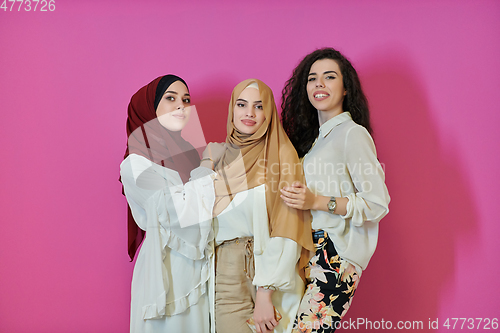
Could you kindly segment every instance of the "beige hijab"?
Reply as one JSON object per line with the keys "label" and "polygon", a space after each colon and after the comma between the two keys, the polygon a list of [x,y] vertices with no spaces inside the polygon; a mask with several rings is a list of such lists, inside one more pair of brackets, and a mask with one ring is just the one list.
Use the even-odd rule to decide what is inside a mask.
{"label": "beige hijab", "polygon": [[[266,204],[269,221],[270,237],[282,237],[292,239],[303,247],[303,253],[300,263],[300,268],[304,267],[309,259],[309,254],[304,249],[314,251],[311,229],[311,220],[309,211],[296,210],[287,206],[280,197],[280,189],[291,184],[296,181],[305,182],[302,166],[295,150],[280,123],[272,91],[266,84],[256,79],[249,79],[240,83],[234,88],[229,106],[226,143],[228,148],[215,169],[218,175],[215,180],[216,199],[214,209],[214,216],[218,215],[229,205],[235,194],[258,186],[266,183]],[[239,132],[233,124],[233,112],[236,102],[242,91],[253,83],[257,82],[266,119],[262,125],[255,133],[250,135]]]}

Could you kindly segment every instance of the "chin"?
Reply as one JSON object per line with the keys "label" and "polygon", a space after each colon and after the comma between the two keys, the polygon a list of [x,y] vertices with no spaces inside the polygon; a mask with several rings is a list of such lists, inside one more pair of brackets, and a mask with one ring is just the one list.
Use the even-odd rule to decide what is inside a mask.
{"label": "chin", "polygon": [[168,121],[170,122],[164,122],[166,123],[160,122],[161,126],[168,130],[173,132],[177,132],[180,131],[186,126],[187,122],[188,121],[184,122]]}
{"label": "chin", "polygon": [[180,124],[176,126],[170,126],[172,127],[168,130],[175,132],[182,131],[185,127],[186,124],[182,124],[181,126]]}
{"label": "chin", "polygon": [[242,133],[247,135],[251,135],[255,133],[257,131],[250,128],[251,129],[244,127],[246,128],[238,128],[238,130]]}
{"label": "chin", "polygon": [[329,106],[328,103],[321,103],[324,101],[320,102],[311,103],[316,109],[321,111],[322,110],[326,110],[328,107]]}

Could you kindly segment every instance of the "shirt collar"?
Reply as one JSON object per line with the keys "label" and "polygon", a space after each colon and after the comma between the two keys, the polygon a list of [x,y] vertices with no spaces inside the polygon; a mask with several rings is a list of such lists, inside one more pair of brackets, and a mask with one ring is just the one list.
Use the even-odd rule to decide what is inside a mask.
{"label": "shirt collar", "polygon": [[325,137],[331,132],[333,128],[348,120],[352,119],[350,112],[346,111],[345,111],[336,116],[335,116],[320,126],[319,130],[319,134],[324,137]]}

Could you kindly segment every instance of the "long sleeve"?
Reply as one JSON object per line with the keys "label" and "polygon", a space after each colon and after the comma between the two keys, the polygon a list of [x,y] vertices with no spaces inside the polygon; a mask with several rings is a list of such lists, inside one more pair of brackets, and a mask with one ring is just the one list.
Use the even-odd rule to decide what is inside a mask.
{"label": "long sleeve", "polygon": [[257,286],[271,286],[282,291],[290,291],[295,289],[296,285],[296,281],[299,277],[296,270],[296,266],[301,252],[301,246],[294,241],[290,239],[279,237],[270,237],[268,216],[266,206],[265,187],[261,186],[254,189],[254,198],[252,206],[253,213],[252,218],[253,222],[254,246],[255,274],[253,284]]}
{"label": "long sleeve", "polygon": [[215,194],[213,186],[213,177],[214,173],[209,169],[201,167],[192,171],[190,181],[183,185],[179,184],[162,189],[162,199],[158,206],[160,211],[159,220],[160,225],[165,231],[166,237],[164,246],[168,246],[178,252],[193,260],[203,258],[206,247],[208,243],[212,228],[212,211],[215,199]]}
{"label": "long sleeve", "polygon": [[375,146],[371,137],[366,130],[366,129],[360,126],[354,126],[349,129],[345,138],[345,150],[344,150],[346,165],[355,188],[354,192],[347,195],[349,199],[347,207],[347,214],[341,217],[345,219],[350,218],[354,226],[361,226],[365,221],[378,222],[387,214],[389,210],[388,206],[390,199],[385,182],[385,174],[377,158]]}
{"label": "long sleeve", "polygon": [[268,240],[266,248],[261,255],[255,255],[255,276],[252,284],[259,286],[271,286],[279,290],[286,291],[294,290],[297,276],[296,267],[300,254],[301,248],[297,243],[290,239],[278,237],[273,237]]}
{"label": "long sleeve", "polygon": [[[190,181],[183,185],[177,172],[160,166],[141,156],[131,154],[121,165],[121,174],[126,196],[137,224],[144,230],[151,228],[160,228],[162,234],[163,246],[167,246],[192,259],[200,259],[203,254],[211,228],[212,209],[215,198],[213,186],[213,171],[202,167],[197,168],[192,171]],[[146,221],[147,212],[156,217],[148,216],[149,220]]]}
{"label": "long sleeve", "polygon": [[326,196],[345,197],[349,199],[347,205],[347,213],[343,216],[320,210],[311,210],[313,229],[321,229],[327,231],[339,255],[364,270],[367,266],[375,250],[378,238],[379,222],[389,211],[388,207],[390,199],[386,185],[384,171],[377,159],[376,149],[371,137],[367,130],[353,121],[349,112],[343,112],[321,125],[316,143],[304,157],[303,164],[308,188],[315,194]]}
{"label": "long sleeve", "polygon": [[141,312],[141,319],[154,319],[179,314],[198,302],[199,298],[206,292],[206,282],[209,277],[209,262],[212,251],[210,246],[212,209],[215,198],[213,186],[212,171],[205,168],[198,168],[192,171],[190,181],[183,185],[178,173],[153,163],[141,156],[131,154],[121,164],[121,177],[126,197],[136,222],[142,229],[146,230],[146,235],[136,262],[132,284],[132,300],[133,308]]}

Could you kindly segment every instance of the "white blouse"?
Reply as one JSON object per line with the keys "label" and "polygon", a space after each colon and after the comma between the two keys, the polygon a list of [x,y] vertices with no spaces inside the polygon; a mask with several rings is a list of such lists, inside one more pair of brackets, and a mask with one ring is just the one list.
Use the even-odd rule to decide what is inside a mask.
{"label": "white blouse", "polygon": [[255,277],[252,283],[256,286],[272,286],[280,290],[293,290],[295,286],[296,265],[301,252],[301,246],[291,239],[278,237],[270,237],[269,224],[266,205],[265,190],[265,185],[263,184],[252,189],[237,193],[229,205],[214,220],[214,229],[216,246],[224,241],[242,237],[254,236]]}
{"label": "white blouse", "polygon": [[279,310],[283,317],[274,331],[279,332],[291,332],[293,324],[304,289],[304,285],[299,275],[296,267],[301,251],[301,246],[291,239],[278,237],[270,237],[269,226],[266,204],[265,185],[264,184],[249,190],[237,193],[229,205],[214,220],[215,243],[219,246],[223,241],[243,237],[254,236],[254,250],[255,276],[253,280],[253,286],[272,286],[277,289],[272,296],[273,305]]}
{"label": "white blouse", "polygon": [[[132,305],[131,322],[137,321],[138,323],[131,323],[131,330],[134,326],[140,331],[141,320],[155,319],[178,315],[199,302],[201,296],[207,293],[207,282],[210,276],[210,260],[213,252],[210,242],[213,238],[212,227],[212,211],[215,198],[213,183],[215,173],[209,169],[201,167],[192,170],[190,181],[184,184],[176,171],[162,167],[139,155],[131,154],[121,164],[121,177],[126,197],[137,225],[147,232],[138,256],[134,270],[132,284]],[[206,310],[208,318],[208,301]],[[208,331],[208,320],[205,331]],[[136,315],[136,311],[141,313]]]}
{"label": "white blouse", "polygon": [[385,182],[385,174],[378,160],[374,143],[367,130],[353,121],[349,112],[343,112],[324,123],[320,128],[318,138],[313,146],[303,159],[303,166],[308,188],[315,194],[326,196],[345,197],[349,199],[347,206],[347,214],[343,216],[317,210],[312,210],[312,228],[327,231],[339,256],[364,270],[375,250],[377,243],[379,227],[378,223],[389,211],[388,206],[390,199]]}

